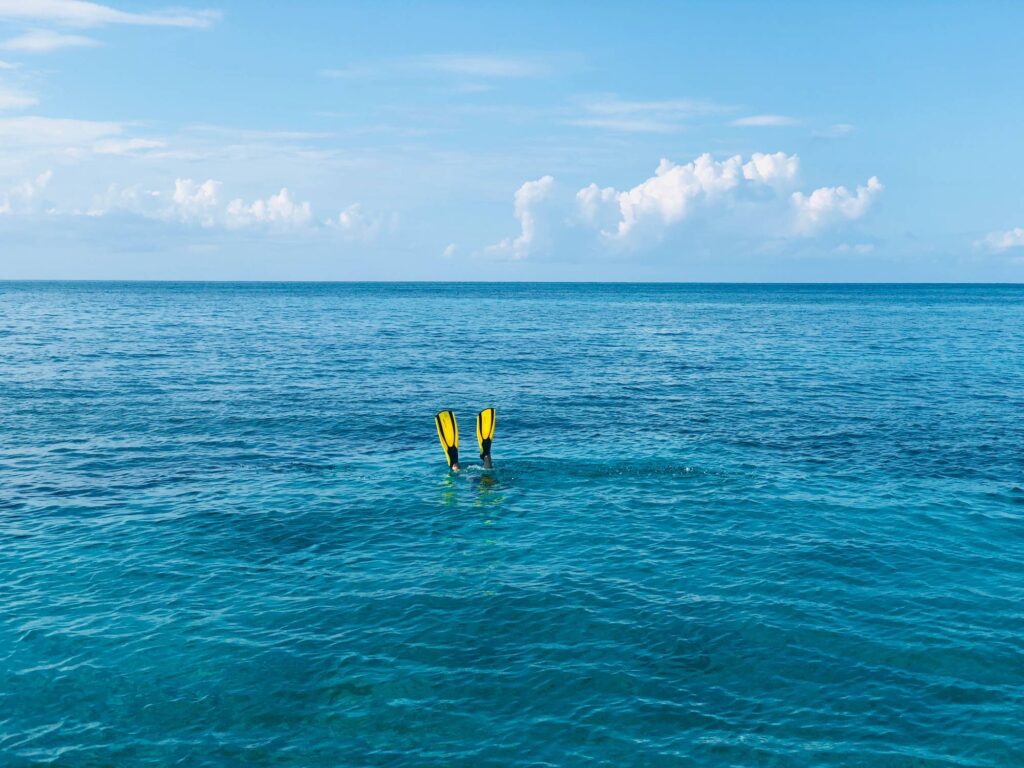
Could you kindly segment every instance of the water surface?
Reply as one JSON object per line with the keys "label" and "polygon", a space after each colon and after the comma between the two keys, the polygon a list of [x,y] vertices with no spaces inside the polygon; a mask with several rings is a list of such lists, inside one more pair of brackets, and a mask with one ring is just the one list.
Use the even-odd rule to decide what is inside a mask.
{"label": "water surface", "polygon": [[[0,283],[0,764],[77,766],[619,766],[734,765],[1007,766],[1024,762],[1024,290],[1013,286],[841,286]],[[442,407],[460,416],[465,472],[448,474],[431,418]],[[498,408],[494,473],[484,473],[474,455],[473,414],[485,405]]]}

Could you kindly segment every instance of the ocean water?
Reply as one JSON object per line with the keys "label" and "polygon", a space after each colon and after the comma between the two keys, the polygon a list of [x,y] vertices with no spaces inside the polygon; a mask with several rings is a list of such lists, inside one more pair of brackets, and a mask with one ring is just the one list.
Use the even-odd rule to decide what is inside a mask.
{"label": "ocean water", "polygon": [[[1024,762],[1024,286],[938,286],[1,283],[0,288],[0,765],[82,766],[1013,766]],[[452,407],[460,418],[464,472],[450,475],[434,432],[433,412]],[[495,471],[483,472],[475,455],[474,413],[496,406]]]}

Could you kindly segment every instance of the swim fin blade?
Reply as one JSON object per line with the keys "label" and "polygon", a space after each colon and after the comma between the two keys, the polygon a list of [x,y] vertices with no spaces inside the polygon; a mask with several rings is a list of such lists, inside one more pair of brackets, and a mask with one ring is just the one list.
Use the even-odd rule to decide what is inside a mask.
{"label": "swim fin blade", "polygon": [[459,440],[457,422],[454,412],[450,410],[437,412],[435,419],[438,436],[442,446],[445,451],[449,467],[457,467],[459,462],[458,453],[458,444]]}
{"label": "swim fin blade", "polygon": [[491,445],[494,434],[496,417],[494,408],[483,409],[477,416],[476,425],[477,438],[480,449],[480,455],[486,469],[491,467]]}

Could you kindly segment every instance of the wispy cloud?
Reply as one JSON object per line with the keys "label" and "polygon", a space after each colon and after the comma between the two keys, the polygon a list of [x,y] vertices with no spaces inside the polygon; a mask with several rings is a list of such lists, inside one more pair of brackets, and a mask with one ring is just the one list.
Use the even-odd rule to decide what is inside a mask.
{"label": "wispy cloud", "polygon": [[0,60],[0,70],[11,70],[16,68],[16,65],[2,60]]}
{"label": "wispy cloud", "polygon": [[837,123],[826,128],[813,131],[812,138],[842,138],[848,136],[854,132],[855,128],[853,125],[845,123]]}
{"label": "wispy cloud", "polygon": [[410,65],[423,70],[471,77],[492,78],[523,78],[544,76],[550,72],[550,65],[541,58],[483,55],[440,54],[410,59]]}
{"label": "wispy cloud", "polygon": [[23,34],[7,40],[0,44],[0,48],[6,50],[27,53],[45,53],[64,48],[79,47],[96,47],[102,44],[96,39],[80,35],[64,34],[48,30],[32,30]]}
{"label": "wispy cloud", "polygon": [[640,133],[672,133],[680,129],[680,123],[654,119],[630,118],[605,118],[589,117],[565,121],[571,125],[603,129],[617,132]]}
{"label": "wispy cloud", "polygon": [[580,105],[584,112],[584,116],[568,120],[567,124],[625,132],[650,133],[669,133],[680,129],[685,124],[697,118],[732,110],[732,107],[707,101],[686,99],[644,100],[626,100],[613,95],[605,95],[582,100]]}
{"label": "wispy cloud", "polygon": [[101,139],[120,135],[125,128],[122,123],[45,117],[37,116],[20,116],[18,117],[0,118],[0,143],[10,146],[47,146],[70,147],[89,145]]}
{"label": "wispy cloud", "polygon": [[192,133],[205,134],[247,141],[306,141],[331,138],[334,134],[327,132],[320,132],[234,128],[226,126],[203,124],[193,124],[185,127],[186,131]]}
{"label": "wispy cloud", "polygon": [[590,112],[609,115],[630,115],[655,113],[686,117],[711,114],[732,108],[709,101],[687,99],[639,100],[629,100],[610,95],[584,100],[584,107]]}
{"label": "wispy cloud", "polygon": [[33,96],[14,89],[0,87],[0,111],[23,109],[37,104],[38,100]]}
{"label": "wispy cloud", "polygon": [[483,80],[529,78],[542,77],[553,73],[558,62],[554,56],[512,56],[473,54],[447,53],[397,58],[321,70],[319,75],[329,78],[354,80],[422,74],[455,76],[461,78],[475,78]]}
{"label": "wispy cloud", "polygon": [[181,27],[208,27],[220,18],[220,12],[212,10],[169,10],[150,13],[138,13],[122,11],[106,5],[80,0],[0,0],[0,19],[43,22],[86,27],[114,24]]}
{"label": "wispy cloud", "polygon": [[798,120],[792,117],[782,115],[770,114],[762,114],[742,117],[732,121],[731,125],[739,127],[773,127],[790,126],[799,124]]}
{"label": "wispy cloud", "polygon": [[835,247],[834,252],[844,254],[850,254],[867,255],[875,251],[875,245],[871,243],[846,243],[844,242]]}
{"label": "wispy cloud", "polygon": [[167,146],[164,140],[140,138],[126,138],[124,139],[106,139],[96,142],[93,146],[93,152],[99,155],[113,155],[122,156],[133,155],[150,150],[161,149]]}

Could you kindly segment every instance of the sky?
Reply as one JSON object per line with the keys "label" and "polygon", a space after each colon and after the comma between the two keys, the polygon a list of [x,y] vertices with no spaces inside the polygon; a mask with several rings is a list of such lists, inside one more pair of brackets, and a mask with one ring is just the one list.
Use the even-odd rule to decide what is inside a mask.
{"label": "sky", "polygon": [[0,0],[0,279],[760,281],[1023,281],[1024,268],[1024,4],[987,2],[633,2],[280,2],[199,0],[199,4],[119,0],[110,4],[63,0]]}

